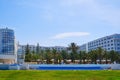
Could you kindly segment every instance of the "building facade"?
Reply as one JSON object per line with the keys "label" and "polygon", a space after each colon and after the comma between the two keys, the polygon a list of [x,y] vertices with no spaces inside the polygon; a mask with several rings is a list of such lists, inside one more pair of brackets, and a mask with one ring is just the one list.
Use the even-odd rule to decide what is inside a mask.
{"label": "building facade", "polygon": [[[41,51],[42,49],[44,51],[50,49],[48,50],[53,50],[54,49],[59,52],[63,50],[67,50],[67,48],[65,47],[59,46],[49,47],[39,46],[39,50]],[[19,45],[18,53],[25,53],[26,45]],[[29,45],[29,48],[32,53],[32,51],[36,52],[37,46],[33,45]]]}
{"label": "building facade", "polygon": [[[28,45],[19,45],[18,48],[18,55],[17,53],[18,57],[17,59],[18,63],[23,64],[24,62],[25,57],[25,53],[26,47]],[[55,49],[58,53],[59,52],[63,50],[67,50],[67,48],[65,47],[59,46],[49,47],[39,46],[39,51],[51,50]],[[37,51],[37,46],[35,45],[29,45],[29,49],[32,53],[32,51],[37,52],[36,49]]]}
{"label": "building facade", "polygon": [[114,34],[112,35],[103,37],[89,42],[85,44],[80,46],[80,50],[82,51],[86,51],[89,52],[89,51],[97,49],[99,47],[100,47],[108,51],[114,50],[115,51],[120,52],[120,34]]}
{"label": "building facade", "polygon": [[16,47],[17,49],[17,47],[15,43],[15,40],[14,31],[10,29],[6,28],[2,29],[0,29],[0,63],[15,63],[17,59],[17,55],[16,57],[17,53],[16,49],[17,51]]}

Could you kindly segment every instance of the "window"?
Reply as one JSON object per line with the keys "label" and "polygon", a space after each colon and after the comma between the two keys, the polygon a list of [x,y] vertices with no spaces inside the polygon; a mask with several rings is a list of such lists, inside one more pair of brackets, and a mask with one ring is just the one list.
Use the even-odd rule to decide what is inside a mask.
{"label": "window", "polygon": [[110,50],[110,48],[107,49]]}
{"label": "window", "polygon": [[106,38],[109,39],[111,39],[111,37]]}
{"label": "window", "polygon": [[111,50],[113,50],[113,47],[111,47]]}
{"label": "window", "polygon": [[120,47],[117,48],[119,51]]}
{"label": "window", "polygon": [[110,45],[113,46],[113,44]]}
{"label": "window", "polygon": [[110,41],[113,42],[113,40]]}

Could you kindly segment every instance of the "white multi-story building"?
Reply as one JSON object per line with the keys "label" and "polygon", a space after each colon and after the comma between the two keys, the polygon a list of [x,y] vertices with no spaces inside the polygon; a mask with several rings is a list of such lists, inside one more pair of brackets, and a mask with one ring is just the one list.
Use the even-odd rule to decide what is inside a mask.
{"label": "white multi-story building", "polygon": [[17,61],[17,47],[15,41],[14,31],[10,29],[6,28],[2,28],[4,29],[0,29],[0,63],[9,63],[10,64],[18,62]]}
{"label": "white multi-story building", "polygon": [[53,50],[54,49],[59,52],[63,50],[67,50],[67,48],[65,47],[60,46],[48,47],[42,47],[41,45],[40,50],[48,50],[46,49]]}
{"label": "white multi-story building", "polygon": [[100,47],[108,51],[114,50],[115,51],[120,52],[120,34],[114,34],[112,35],[103,37],[89,42],[80,46],[80,50],[89,52],[89,51],[97,49],[99,47]]}
{"label": "white multi-story building", "polygon": [[[19,45],[18,48],[18,63],[21,63],[19,64],[24,63],[25,54],[26,46],[28,45]],[[59,52],[63,50],[67,50],[67,48],[65,47],[59,46],[51,47],[47,47],[39,46],[39,51],[51,50],[55,49],[58,53]],[[29,45],[29,48],[32,53],[32,51],[36,52],[37,48],[37,46],[33,45]]]}
{"label": "white multi-story building", "polygon": [[[65,47],[60,46],[48,47],[39,46],[39,50],[43,50],[44,51],[50,49],[48,50],[53,50],[54,49],[59,52],[59,51],[66,50],[68,49]],[[25,53],[26,45],[19,45],[18,53]],[[37,46],[33,45],[29,45],[30,52],[31,51],[35,51],[36,53]]]}

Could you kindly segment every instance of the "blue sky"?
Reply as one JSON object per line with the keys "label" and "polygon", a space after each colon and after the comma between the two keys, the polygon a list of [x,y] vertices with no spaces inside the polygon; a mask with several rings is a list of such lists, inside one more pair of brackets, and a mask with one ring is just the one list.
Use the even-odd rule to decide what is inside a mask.
{"label": "blue sky", "polygon": [[105,36],[117,33],[120,33],[120,0],[0,0],[0,28],[7,27],[11,28],[15,30],[16,40],[20,42],[20,44],[25,44],[29,43],[30,44],[34,44],[38,43],[38,41],[41,46],[67,46],[72,42],[74,42],[80,45],[95,39]]}

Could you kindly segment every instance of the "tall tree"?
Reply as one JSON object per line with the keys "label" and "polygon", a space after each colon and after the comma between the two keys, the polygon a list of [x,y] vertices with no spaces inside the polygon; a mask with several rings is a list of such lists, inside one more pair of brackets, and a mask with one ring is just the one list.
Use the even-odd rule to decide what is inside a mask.
{"label": "tall tree", "polygon": [[117,61],[120,65],[120,53],[118,53],[118,59]]}
{"label": "tall tree", "polygon": [[104,50],[103,58],[105,59],[105,63],[108,64],[108,62],[109,56],[108,51]]}
{"label": "tall tree", "polygon": [[98,47],[97,51],[98,55],[99,63],[102,64],[103,54],[104,50],[100,47]]}
{"label": "tall tree", "polygon": [[80,59],[79,63],[82,64],[82,58],[83,54],[81,53],[84,51],[80,51],[79,54],[79,61]]}
{"label": "tall tree", "polygon": [[111,52],[110,50],[109,56],[111,60],[112,64],[114,61],[117,61],[119,57],[118,53],[116,51],[112,50]]}
{"label": "tall tree", "polygon": [[62,50],[61,53],[61,55],[63,59],[64,63],[66,63],[66,61],[69,57],[68,53],[64,50]]}
{"label": "tall tree", "polygon": [[31,53],[29,48],[29,44],[27,44],[25,50],[25,62],[30,62],[31,60]]}
{"label": "tall tree", "polygon": [[37,43],[36,52],[38,55],[40,52],[40,50],[39,43]]}
{"label": "tall tree", "polygon": [[43,61],[45,58],[45,51],[44,50],[40,50],[40,52],[39,57],[40,55],[39,59],[41,60],[41,63],[43,63]]}
{"label": "tall tree", "polygon": [[40,58],[39,54],[36,54],[35,51],[32,51],[31,55],[32,53],[32,61],[38,62],[36,61]]}
{"label": "tall tree", "polygon": [[90,60],[91,58],[91,63],[97,64],[98,55],[96,50],[93,50],[89,52]]}
{"label": "tall tree", "polygon": [[70,56],[73,63],[74,61],[75,63],[75,60],[77,56],[77,52],[79,48],[75,43],[71,43],[69,47],[68,46],[68,50],[72,51],[71,52],[70,54],[72,55]]}
{"label": "tall tree", "polygon": [[54,62],[55,65],[57,62],[57,50],[55,49],[52,50]]}
{"label": "tall tree", "polygon": [[59,52],[58,54],[58,58],[59,62],[57,63],[61,64],[61,60],[64,58],[62,56]]}
{"label": "tall tree", "polygon": [[48,65],[49,64],[51,63],[52,55],[51,51],[48,49],[45,51],[45,59]]}
{"label": "tall tree", "polygon": [[87,59],[87,54],[84,50],[82,53],[82,56],[83,64],[85,64],[85,60]]}

